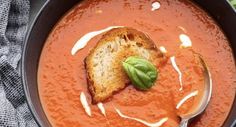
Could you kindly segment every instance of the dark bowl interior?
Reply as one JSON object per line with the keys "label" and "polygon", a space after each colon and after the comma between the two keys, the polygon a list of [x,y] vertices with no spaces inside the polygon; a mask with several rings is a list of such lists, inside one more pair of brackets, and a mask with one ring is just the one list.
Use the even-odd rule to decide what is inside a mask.
{"label": "dark bowl interior", "polygon": [[[32,7],[40,9],[32,12],[31,16],[35,17],[31,26],[25,42],[23,55],[22,66],[22,73],[25,93],[27,98],[28,104],[31,110],[39,125],[45,127],[51,126],[42,108],[39,98],[37,83],[37,76],[38,64],[42,48],[43,48],[46,39],[48,35],[53,27],[64,14],[76,4],[80,1],[78,0],[53,0],[45,2],[41,7],[38,3],[42,3],[42,0],[32,0]],[[193,0],[201,7],[209,13],[216,21],[220,26],[225,33],[231,43],[231,46],[233,50],[234,56],[236,55],[236,14],[235,12],[226,0],[217,0],[217,2],[214,0]],[[234,100],[234,104],[230,113],[227,119],[224,124],[225,127],[230,127],[236,117],[236,103]]]}

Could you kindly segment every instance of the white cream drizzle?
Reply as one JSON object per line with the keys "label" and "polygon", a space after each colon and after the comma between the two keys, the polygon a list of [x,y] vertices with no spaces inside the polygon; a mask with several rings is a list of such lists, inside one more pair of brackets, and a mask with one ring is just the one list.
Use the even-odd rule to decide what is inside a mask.
{"label": "white cream drizzle", "polygon": [[187,48],[192,46],[192,42],[190,38],[186,35],[185,34],[181,34],[180,33],[179,38],[181,42],[181,43],[180,47],[183,48]]}
{"label": "white cream drizzle", "polygon": [[192,97],[196,96],[198,93],[197,89],[196,91],[192,92],[184,97],[184,98],[180,100],[178,104],[176,105],[176,109],[179,109],[181,105],[185,103],[186,101]]}
{"label": "white cream drizzle", "polygon": [[162,53],[167,53],[167,51],[165,47],[164,46],[160,46],[159,48]]}
{"label": "white cream drizzle", "polygon": [[159,2],[155,1],[157,2],[153,2],[152,4],[152,8],[151,11],[154,11],[160,8],[160,6],[161,6]]}
{"label": "white cream drizzle", "polygon": [[104,29],[96,31],[91,32],[86,34],[83,36],[76,42],[71,51],[71,54],[74,55],[76,54],[76,52],[85,47],[90,40],[96,36],[100,34],[108,31],[114,28],[124,27],[122,26],[112,26],[108,27]]}
{"label": "white cream drizzle", "polygon": [[134,120],[139,122],[149,127],[158,127],[165,123],[168,119],[168,117],[163,118],[159,121],[155,123],[150,123],[140,119],[128,116],[125,115],[121,113],[121,111],[119,109],[115,108],[116,112],[122,117],[128,119]]}
{"label": "white cream drizzle", "polygon": [[90,107],[88,103],[85,95],[84,92],[81,92],[80,96],[80,100],[82,105],[84,109],[87,114],[87,115],[91,116],[92,115]]}
{"label": "white cream drizzle", "polygon": [[180,26],[177,27],[183,31],[183,32],[187,33],[187,31],[184,27]]}
{"label": "white cream drizzle", "polygon": [[99,109],[104,116],[106,116],[105,107],[104,109],[103,103],[99,102],[97,105]]}
{"label": "white cream drizzle", "polygon": [[173,56],[171,57],[170,58],[171,62],[173,67],[178,74],[179,75],[178,79],[179,77],[180,89],[179,88],[180,92],[183,88],[182,78],[182,74],[175,61],[175,57]]}

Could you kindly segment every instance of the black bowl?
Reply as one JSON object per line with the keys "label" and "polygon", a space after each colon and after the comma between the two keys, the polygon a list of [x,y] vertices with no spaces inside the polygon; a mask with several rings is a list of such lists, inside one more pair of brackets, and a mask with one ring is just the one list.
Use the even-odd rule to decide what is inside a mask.
{"label": "black bowl", "polygon": [[[23,52],[22,67],[22,72],[24,88],[25,94],[30,108],[37,122],[41,126],[46,127],[51,126],[44,112],[41,104],[39,98],[37,82],[37,76],[38,64],[41,52],[44,45],[45,41],[53,27],[64,14],[75,5],[80,1],[78,0],[55,0],[47,1],[42,4],[43,0],[31,0],[31,5],[32,9],[31,16],[31,26],[28,33],[26,38]],[[201,7],[209,13],[216,21],[220,26],[225,33],[231,43],[231,46],[233,50],[234,55],[236,55],[236,13],[230,5],[226,0],[217,0],[217,2],[214,0],[193,0]],[[227,119],[224,124],[225,127],[231,126],[236,117],[236,103],[235,100],[230,113]]]}

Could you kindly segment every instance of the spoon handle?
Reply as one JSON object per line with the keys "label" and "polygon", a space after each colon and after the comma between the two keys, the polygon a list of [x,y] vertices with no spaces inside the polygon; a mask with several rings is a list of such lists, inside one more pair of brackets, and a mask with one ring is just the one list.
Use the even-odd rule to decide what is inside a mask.
{"label": "spoon handle", "polygon": [[188,127],[188,120],[184,119],[182,119],[180,123],[180,126],[178,127]]}

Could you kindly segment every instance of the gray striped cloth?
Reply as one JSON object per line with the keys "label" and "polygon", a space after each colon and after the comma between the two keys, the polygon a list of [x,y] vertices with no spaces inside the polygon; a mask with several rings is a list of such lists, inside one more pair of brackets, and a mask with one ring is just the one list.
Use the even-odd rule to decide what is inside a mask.
{"label": "gray striped cloth", "polygon": [[0,0],[0,127],[36,127],[37,125],[32,116],[27,106],[23,90],[20,73],[19,72],[19,61],[21,57],[22,47],[23,42],[26,34],[27,26],[29,18],[29,13],[30,5],[29,0]]}

